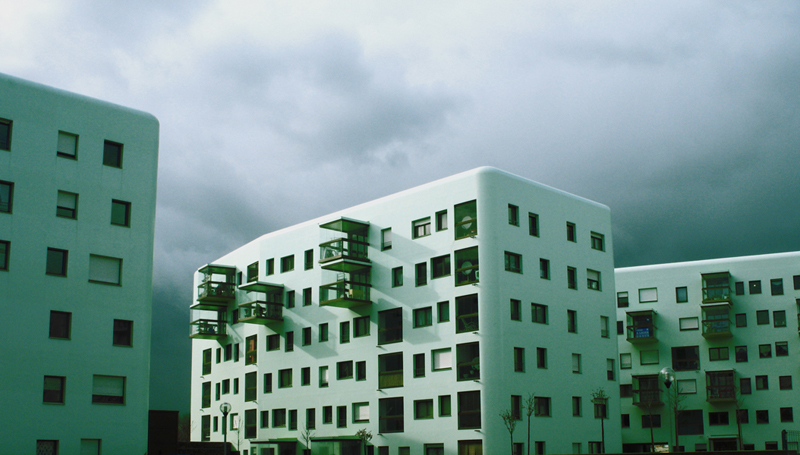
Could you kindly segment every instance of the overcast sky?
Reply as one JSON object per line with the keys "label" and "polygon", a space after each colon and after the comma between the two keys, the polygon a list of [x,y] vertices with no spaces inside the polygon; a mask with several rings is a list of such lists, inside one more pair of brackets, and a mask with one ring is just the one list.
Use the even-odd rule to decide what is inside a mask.
{"label": "overcast sky", "polygon": [[479,166],[491,165],[607,205],[612,209],[616,265],[623,266],[800,250],[800,178],[800,1],[584,1],[339,1],[0,0],[0,72],[150,112],[161,121],[155,253],[151,408],[189,410],[189,314],[194,270],[264,233]]}

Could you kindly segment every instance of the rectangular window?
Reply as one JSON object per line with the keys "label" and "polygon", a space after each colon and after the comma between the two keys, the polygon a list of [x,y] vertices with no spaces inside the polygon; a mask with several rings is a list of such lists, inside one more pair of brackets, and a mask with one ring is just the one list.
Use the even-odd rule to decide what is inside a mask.
{"label": "rectangular window", "polygon": [[224,379],[221,384],[222,384],[222,395],[229,394],[231,389],[230,386],[230,379]]}
{"label": "rectangular window", "polygon": [[89,270],[89,282],[118,285],[121,284],[121,275],[122,259],[96,255],[90,255]]}
{"label": "rectangular window", "polygon": [[456,349],[457,381],[475,380],[480,379],[480,357],[479,342],[470,342],[472,343],[457,344]]}
{"label": "rectangular window", "polygon": [[632,367],[632,357],[631,353],[620,353],[620,369],[631,369]]}
{"label": "rectangular window", "polygon": [[414,328],[424,327],[432,325],[432,307],[426,307],[422,308],[413,310],[414,320]]}
{"label": "rectangular window", "polygon": [[353,379],[354,376],[353,361],[342,361],[337,363],[337,380]]}
{"label": "rectangular window", "polygon": [[403,285],[403,268],[401,265],[400,267],[396,267],[392,269],[392,287],[399,287]]}
{"label": "rectangular window", "polygon": [[768,390],[768,376],[764,375],[757,375],[759,376],[755,376],[756,390]]}
{"label": "rectangular window", "polygon": [[[769,422],[769,415],[768,410],[757,410],[755,411],[756,415],[756,423],[759,424],[768,424]],[[774,448],[777,449],[777,447]]]}
{"label": "rectangular window", "polygon": [[466,392],[458,392],[458,429],[477,429],[481,428],[480,391],[470,391]]}
{"label": "rectangular window", "polygon": [[328,387],[329,383],[329,370],[328,366],[320,366],[319,369],[319,387],[321,388]]}
{"label": "rectangular window", "polygon": [[777,356],[788,356],[788,342],[783,341],[785,342],[775,342],[776,357]]}
{"label": "rectangular window", "polygon": [[478,300],[477,293],[465,296],[456,297],[456,333],[474,332],[479,329]]}
{"label": "rectangular window", "polygon": [[608,338],[609,336],[609,318],[606,316],[600,316],[600,331],[601,337]]}
{"label": "rectangular window", "polygon": [[93,375],[93,390],[92,403],[105,404],[125,404],[125,386],[126,378],[117,376]]}
{"label": "rectangular window", "polygon": [[451,348],[445,348],[443,349],[434,350],[431,352],[432,364],[432,371],[448,370],[452,368],[452,355]]}
{"label": "rectangular window", "polygon": [[0,241],[0,271],[7,271],[9,267],[10,241]]}
{"label": "rectangular window", "polygon": [[315,409],[313,408],[309,408],[307,409],[306,410],[306,430],[316,429],[316,416]]}
{"label": "rectangular window", "polygon": [[601,289],[600,272],[588,269],[587,270],[587,288],[590,289],[599,291]]}
{"label": "rectangular window", "polygon": [[323,406],[322,410],[323,412],[323,424],[331,424],[333,421],[333,417],[332,406]]}
{"label": "rectangular window", "polygon": [[794,275],[793,278],[793,286],[794,290],[800,290],[800,275]]}
{"label": "rectangular window", "polygon": [[550,261],[547,259],[540,258],[540,278],[545,279],[550,279]]}
{"label": "rectangular window", "polygon": [[437,303],[437,322],[442,323],[450,321],[449,312],[449,301],[443,301]]}
{"label": "rectangular window", "polygon": [[709,349],[709,361],[729,360],[729,351],[728,347],[714,347]]}
{"label": "rectangular window", "polygon": [[643,289],[639,289],[639,303],[657,302],[658,300],[657,288],[647,288]]}
{"label": "rectangular window", "polygon": [[687,346],[685,347],[672,347],[672,368],[676,371],[699,370],[699,346]]}
{"label": "rectangular window", "polygon": [[773,323],[774,327],[778,328],[779,327],[786,327],[786,312],[783,310],[779,310],[777,311],[773,311]]}
{"label": "rectangular window", "polygon": [[522,273],[522,256],[519,254],[513,253],[506,251],[505,254],[505,270],[508,271],[518,273]]}
{"label": "rectangular window", "polygon": [[576,228],[574,223],[568,222],[566,224],[566,228],[567,240],[572,242],[576,242]]}
{"label": "rectangular window", "polygon": [[352,411],[353,419],[354,423],[362,423],[369,422],[369,402],[365,402],[361,403],[352,403]]}
{"label": "rectangular window", "polygon": [[[13,121],[5,119],[0,119],[0,150],[10,151],[11,139],[12,125]],[[45,451],[41,453],[46,453]],[[55,451],[52,453],[56,453]]]}
{"label": "rectangular window", "polygon": [[629,303],[628,292],[618,292],[617,295],[617,307],[620,308],[625,308],[629,306]]}
{"label": "rectangular window", "polygon": [[448,221],[447,212],[448,211],[444,210],[436,213],[436,231],[442,231],[448,229]]}
{"label": "rectangular window", "polygon": [[684,380],[678,380],[678,394],[696,394],[697,390],[696,379],[686,379]]}
{"label": "rectangular window", "polygon": [[761,294],[761,284],[760,280],[752,280],[754,281],[749,281],[749,292],[751,295],[756,294]]}
{"label": "rectangular window", "polygon": [[[280,334],[272,334],[267,336],[267,351],[274,351],[280,349]],[[227,346],[226,349],[226,360],[228,360],[227,355]]]}
{"label": "rectangular window", "polygon": [[[127,320],[114,319],[113,326],[113,331],[112,344],[115,346],[132,346],[133,332],[133,321]],[[209,370],[211,363],[211,349],[208,350],[208,364]]]}
{"label": "rectangular window", "polygon": [[291,255],[281,258],[281,273],[282,273],[294,270],[294,255]]}
{"label": "rectangular window", "polygon": [[386,228],[381,230],[381,250],[383,251],[388,250],[392,248],[392,232],[391,228]]}
{"label": "rectangular window", "polygon": [[251,439],[256,437],[257,433],[257,409],[250,409],[245,411],[245,420],[244,427],[245,425],[244,437],[247,439]]}
{"label": "rectangular window", "polygon": [[112,199],[111,214],[111,224],[114,225],[128,227],[130,226],[131,206],[130,202]]}
{"label": "rectangular window", "polygon": [[270,258],[272,259],[268,259],[265,261],[266,269],[266,276],[269,276],[274,274],[274,269],[275,271],[274,264],[274,259]]}
{"label": "rectangular window", "polygon": [[536,396],[538,397],[534,397],[534,415],[538,417],[545,417],[551,415],[551,399],[548,397],[540,397]]}
{"label": "rectangular window", "polygon": [[532,303],[532,322],[536,323],[547,324],[548,322],[548,308],[546,305],[542,305],[534,303]]}
{"label": "rectangular window", "polygon": [[519,226],[519,207],[515,205],[508,204],[508,222],[510,225]]}
{"label": "rectangular window", "polygon": [[413,359],[414,367],[413,372],[413,376],[416,378],[425,376],[426,369],[425,366],[425,354],[414,354]]}
{"label": "rectangular window", "polygon": [[514,372],[525,372],[525,352],[524,348],[515,347],[513,348],[514,360]]}
{"label": "rectangular window", "polygon": [[294,308],[295,306],[295,291],[291,290],[293,291],[286,291],[286,308]]}
{"label": "rectangular window", "polygon": [[479,282],[479,276],[478,247],[464,249],[455,251],[455,261],[456,265],[455,276],[455,285],[457,286]]}
{"label": "rectangular window", "polygon": [[516,299],[510,299],[510,316],[511,320],[521,321],[521,301]]}
{"label": "rectangular window", "polygon": [[[285,334],[285,352],[292,352],[294,349],[294,332],[292,331],[287,331]],[[238,351],[238,344],[235,345]],[[238,357],[238,353],[236,357],[237,359]]]}
{"label": "rectangular window", "polygon": [[370,316],[362,316],[354,319],[354,337],[364,337],[370,335]]}
{"label": "rectangular window", "polygon": [[319,326],[319,342],[324,342],[328,341],[328,323],[321,323]]}
{"label": "rectangular window", "polygon": [[378,362],[379,388],[382,389],[386,388],[403,387],[403,359],[402,352],[398,353],[379,355]]}
{"label": "rectangular window", "polygon": [[739,389],[741,394],[744,395],[750,394],[752,393],[751,384],[751,379],[749,378],[740,378],[740,382]]}
{"label": "rectangular window", "polygon": [[538,214],[532,213],[528,213],[529,223],[529,235],[537,237],[539,236],[539,223]]}
{"label": "rectangular window", "polygon": [[64,191],[58,191],[57,196],[57,206],[56,215],[63,218],[76,219],[77,217],[78,194]]}
{"label": "rectangular window", "polygon": [[366,361],[359,361],[355,363],[356,369],[356,381],[362,381],[366,380],[367,376],[366,369]]}
{"label": "rectangular window", "polygon": [[258,280],[259,270],[259,265],[258,261],[255,262],[247,266],[247,282],[253,282]]}
{"label": "rectangular window", "polygon": [[257,361],[258,348],[257,335],[251,335],[246,338],[245,345],[245,365],[255,364]]}
{"label": "rectangular window", "polygon": [[572,415],[578,417],[582,416],[582,398],[578,396],[573,396],[572,399]]}
{"label": "rectangular window", "polygon": [[442,395],[438,397],[439,413],[439,417],[444,417],[451,416],[451,395]]}
{"label": "rectangular window", "polygon": [[233,383],[233,391],[234,395],[238,394],[239,392],[239,378],[234,378]]}
{"label": "rectangular window", "polygon": [[304,256],[304,269],[307,270],[313,269],[313,265],[314,261],[313,256],[313,249],[310,249],[305,251]]}
{"label": "rectangular window", "polygon": [[422,237],[427,236],[431,234],[431,221],[430,216],[422,219],[414,221],[412,227],[413,234],[412,238],[416,239]]}
{"label": "rectangular window", "polygon": [[783,283],[781,278],[777,278],[779,279],[771,279],[770,281],[771,291],[771,295],[783,295]]}
{"label": "rectangular window", "polygon": [[572,267],[567,267],[568,288],[571,289],[577,289],[577,278],[576,269]]}
{"label": "rectangular window", "polygon": [[744,295],[744,282],[735,282],[735,295]]}
{"label": "rectangular window", "polygon": [[703,416],[703,410],[682,410],[678,413],[677,422],[677,433],[680,435],[701,435],[704,433]]}
{"label": "rectangular window", "polygon": [[656,349],[652,350],[644,350],[640,351],[640,364],[642,365],[659,364],[659,351]]}
{"label": "rectangular window", "polygon": [[771,358],[772,356],[772,345],[770,344],[763,344],[759,345],[759,357],[762,358]]}
{"label": "rectangular window", "polygon": [[567,310],[568,322],[568,332],[573,333],[577,333],[577,312],[573,310]]}
{"label": "rectangular window", "polygon": [[431,278],[435,279],[451,275],[450,254],[446,255],[440,256],[431,259]]}
{"label": "rectangular window", "polygon": [[433,399],[426,399],[424,400],[414,400],[414,413],[415,419],[433,419]]}
{"label": "rectangular window", "polygon": [[456,205],[455,205],[454,210],[455,226],[454,235],[456,240],[477,235],[477,215],[476,202],[475,200]]}
{"label": "rectangular window", "polygon": [[699,317],[688,317],[686,318],[679,318],[679,327],[681,331],[695,330],[699,330]]}
{"label": "rectangular window", "polygon": [[46,274],[57,276],[67,276],[68,251],[54,248],[48,248],[47,251]]}
{"label": "rectangular window", "polygon": [[245,374],[245,386],[244,401],[255,401],[257,398],[257,372],[249,372]]}
{"label": "rectangular window", "polygon": [[746,313],[740,313],[735,315],[735,321],[736,327],[747,327],[747,322]]}
{"label": "rectangular window", "polygon": [[383,398],[379,399],[379,433],[396,433],[404,431],[404,420],[403,397],[398,397],[396,398]]}
{"label": "rectangular window", "polygon": [[615,376],[614,359],[607,359],[607,380],[613,381],[615,380]]}
{"label": "rectangular window", "polygon": [[770,323],[769,318],[769,311],[767,310],[760,310],[756,312],[757,316],[757,324],[760,325],[767,325]]}
{"label": "rectangular window", "polygon": [[340,323],[340,343],[342,344],[350,342],[350,321],[344,321]]}
{"label": "rectangular window", "polygon": [[58,132],[57,152],[57,156],[74,159],[77,159],[77,150],[78,136],[73,134],[68,133],[61,131]]}
{"label": "rectangular window", "polygon": [[642,428],[661,428],[661,416],[657,414],[651,415],[642,415]]}
{"label": "rectangular window", "polygon": [[416,264],[415,269],[415,280],[416,286],[423,286],[427,284],[427,264],[428,263],[425,262]]}
{"label": "rectangular window", "polygon": [[579,354],[573,353],[572,356],[572,372],[578,374],[582,373],[581,372],[581,355]]}
{"label": "rectangular window", "polygon": [[312,288],[304,288],[303,291],[303,306],[310,306],[312,303]]}
{"label": "rectangular window", "polygon": [[788,375],[786,376],[779,376],[779,389],[782,390],[791,390],[792,388],[792,376]]}
{"label": "rectangular window", "polygon": [[595,232],[591,232],[590,236],[591,242],[591,248],[600,251],[604,251],[604,235]]}
{"label": "rectangular window", "polygon": [[676,302],[679,303],[683,303],[688,302],[688,294],[687,287],[683,286],[685,287],[676,287]]}
{"label": "rectangular window", "polygon": [[[274,409],[272,413],[273,415],[273,428],[286,427],[286,409]],[[233,426],[230,427],[233,428]]]}
{"label": "rectangular window", "polygon": [[387,310],[378,312],[378,344],[380,345],[401,342],[403,339],[402,326],[402,308]]}
{"label": "rectangular window", "polygon": [[65,384],[66,378],[61,376],[44,376],[43,401],[45,403],[59,403],[63,404],[65,400]]}
{"label": "rectangular window", "polygon": [[302,345],[305,346],[311,345],[312,341],[312,331],[311,327],[307,327],[302,329]]}
{"label": "rectangular window", "polygon": [[71,318],[72,312],[50,311],[50,317],[49,338],[70,339],[71,331]]}
{"label": "rectangular window", "polygon": [[739,363],[747,362],[748,360],[747,346],[736,346],[735,349],[735,360],[738,364]]}
{"label": "rectangular window", "polygon": [[292,387],[293,378],[292,377],[292,368],[287,369],[279,370],[279,375],[278,388],[288,388]]}
{"label": "rectangular window", "polygon": [[10,182],[0,181],[0,213],[12,213],[13,205],[14,184]]}
{"label": "rectangular window", "polygon": [[537,368],[542,369],[547,369],[547,348],[536,347],[536,352]]}
{"label": "rectangular window", "polygon": [[104,147],[103,164],[106,166],[121,168],[122,166],[123,148],[122,144],[106,140],[104,142]]}
{"label": "rectangular window", "polygon": [[780,411],[780,418],[781,422],[793,422],[793,408],[791,407],[781,407],[779,411]]}

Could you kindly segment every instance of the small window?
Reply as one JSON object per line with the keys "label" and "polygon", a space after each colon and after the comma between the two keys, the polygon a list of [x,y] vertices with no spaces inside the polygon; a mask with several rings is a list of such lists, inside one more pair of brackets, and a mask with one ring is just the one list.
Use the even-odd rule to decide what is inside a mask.
{"label": "small window", "polygon": [[518,347],[513,347],[514,361],[514,372],[525,372],[525,352],[524,348]]}
{"label": "small window", "polygon": [[44,376],[43,401],[45,403],[56,403],[63,404],[65,400],[65,384],[66,378],[61,376]]}
{"label": "small window", "polygon": [[422,352],[421,354],[414,354],[413,359],[414,368],[413,371],[413,377],[417,378],[421,377],[425,377],[426,369],[425,360],[425,356]]}
{"label": "small window", "polygon": [[514,299],[510,299],[510,316],[511,320],[521,321],[521,301]]}
{"label": "small window", "polygon": [[303,306],[308,306],[312,305],[312,288],[304,288],[303,291]]}
{"label": "small window", "polygon": [[756,312],[757,316],[757,324],[760,325],[767,325],[770,323],[769,318],[769,310],[760,310]]}
{"label": "small window", "polygon": [[292,375],[292,368],[280,370],[279,371],[278,379],[279,377],[278,386],[280,388],[291,388],[293,380]]}
{"label": "small window", "polygon": [[[768,410],[756,410],[756,424],[769,424],[769,414]],[[765,446],[769,451],[770,442],[766,442]],[[774,450],[778,448],[776,442],[772,448]]]}
{"label": "small window", "polygon": [[291,255],[281,258],[281,273],[282,273],[294,270],[294,255]]}
{"label": "small window", "polygon": [[424,327],[432,325],[432,307],[426,307],[422,308],[413,310],[414,322],[414,328]]}
{"label": "small window", "polygon": [[736,358],[736,362],[739,363],[747,362],[747,346],[736,346],[734,349],[734,355]]}
{"label": "small window", "polygon": [[756,388],[756,390],[768,390],[768,376],[764,375],[758,375],[760,376],[755,376]]}
{"label": "small window", "polygon": [[752,392],[751,385],[751,379],[749,378],[740,378],[740,383],[739,387],[740,393],[744,395],[753,393]]}
{"label": "small window", "polygon": [[625,308],[629,306],[628,293],[629,292],[617,292],[617,307],[620,308]]}
{"label": "small window", "polygon": [[427,284],[427,264],[428,263],[425,262],[416,264],[415,269],[415,280],[416,286],[423,286]]}
{"label": "small window", "polygon": [[67,276],[68,251],[54,248],[48,248],[47,252],[46,275],[62,276]]}
{"label": "small window", "polygon": [[14,184],[10,182],[0,181],[0,213],[12,213],[13,205]]}
{"label": "small window", "polygon": [[126,378],[117,376],[93,375],[93,388],[92,403],[101,404],[125,404],[125,386]]}
{"label": "small window", "polygon": [[699,330],[699,317],[688,317],[686,318],[679,318],[679,327],[681,331],[694,330]]}
{"label": "small window", "polygon": [[528,213],[529,223],[529,235],[532,236],[539,237],[539,223],[538,214],[532,213]]}
{"label": "small window", "polygon": [[567,241],[576,242],[576,228],[574,223],[568,222],[566,224]]}
{"label": "small window", "polygon": [[600,277],[600,272],[593,270],[587,269],[587,288],[593,290],[601,290]]}
{"label": "small window", "polygon": [[294,308],[295,306],[295,297],[296,295],[294,290],[290,291],[285,292],[286,298],[286,308]]}
{"label": "small window", "polygon": [[56,215],[63,218],[76,219],[77,217],[78,194],[64,191],[58,191],[57,196],[57,206]]}
{"label": "small window", "polygon": [[439,413],[439,417],[444,417],[451,416],[451,395],[442,395],[438,397]]}
{"label": "small window", "polygon": [[367,379],[366,366],[366,361],[359,361],[355,363],[356,371],[355,370],[356,377],[356,381],[364,381]]}
{"label": "small window", "polygon": [[537,368],[542,369],[547,369],[547,349],[545,348],[537,347],[536,350]]}
{"label": "small window", "polygon": [[447,212],[448,211],[444,210],[436,213],[436,231],[442,231],[448,229],[448,221]]}
{"label": "small window", "polygon": [[545,279],[550,279],[550,261],[547,259],[540,258],[540,278]]}
{"label": "small window", "polygon": [[118,285],[121,284],[121,277],[122,259],[96,255],[90,255],[89,270],[89,282]]}
{"label": "small window", "polygon": [[751,295],[754,294],[761,294],[761,284],[760,280],[749,281],[749,292]]}
{"label": "small window", "polygon": [[513,253],[506,251],[505,254],[505,270],[508,271],[518,273],[522,273],[522,256],[519,254]]}
{"label": "small window", "polygon": [[800,275],[794,275],[793,278],[793,286],[794,290],[800,290]]}
{"label": "small window", "polygon": [[657,288],[646,288],[644,289],[639,289],[639,303],[657,302],[658,300]]}
{"label": "small window", "polygon": [[328,387],[329,383],[329,370],[328,366],[320,366],[319,369],[319,387],[322,388]]}
{"label": "small window", "polygon": [[729,351],[728,347],[710,347],[709,350],[709,360],[712,361],[729,360]]}
{"label": "small window", "polygon": [[548,308],[546,305],[542,305],[534,303],[532,303],[532,322],[536,323],[547,324],[548,322]]}
{"label": "small window", "polygon": [[259,262],[257,261],[247,266],[247,282],[253,282],[258,280],[259,270]]}
{"label": "small window", "polygon": [[353,361],[344,361],[340,362],[337,362],[337,380],[353,379],[354,375]]}
{"label": "small window", "polygon": [[591,244],[591,248],[596,250],[603,251],[605,246],[604,239],[604,235],[599,233],[591,232],[590,236]]}
{"label": "small window", "polygon": [[440,256],[431,259],[431,278],[435,279],[451,275],[451,271],[450,254],[446,255]]}
{"label": "small window", "polygon": [[632,367],[632,357],[631,353],[621,353],[620,356],[620,369],[631,369]]}
{"label": "small window", "polygon": [[576,374],[580,374],[581,372],[581,355],[573,352],[572,357],[572,372]]}
{"label": "small window", "polygon": [[792,388],[792,376],[779,376],[779,386],[780,390],[791,390]]}
{"label": "small window", "polygon": [[785,310],[776,310],[778,311],[773,311],[773,323],[774,327],[778,328],[781,327],[786,327],[786,314]]}
{"label": "small window", "polygon": [[735,295],[744,295],[744,282],[740,282],[735,282]]}
{"label": "small window", "polygon": [[780,411],[780,416],[781,422],[793,422],[793,408],[791,407],[781,407],[779,411]]}
{"label": "small window", "polygon": [[679,303],[683,303],[688,302],[688,296],[687,287],[676,287],[676,302]]}
{"label": "small window", "polygon": [[568,322],[568,332],[571,333],[577,333],[577,312],[573,310],[567,310]]}
{"label": "small window", "polygon": [[[280,334],[272,334],[267,336],[267,351],[275,351],[280,349]],[[227,349],[226,345],[226,360],[228,360]]]}
{"label": "small window", "polygon": [[383,251],[388,250],[392,248],[392,232],[391,228],[386,228],[381,230],[381,250]]}
{"label": "small window", "polygon": [[443,301],[437,303],[437,322],[442,323],[450,321],[449,312],[449,301]]}
{"label": "small window", "polygon": [[697,388],[696,379],[685,379],[683,380],[677,380],[678,394],[697,394]]}
{"label": "small window", "polygon": [[777,356],[788,356],[788,342],[782,341],[784,342],[775,342],[776,357]]}
{"label": "small window", "polygon": [[414,221],[412,226],[413,232],[413,238],[416,239],[422,237],[427,236],[431,234],[431,221],[430,216],[422,219]]}
{"label": "small window", "polygon": [[328,323],[321,323],[319,326],[319,342],[324,342],[328,341]]}
{"label": "small window", "polygon": [[123,146],[122,144],[106,140],[104,143],[104,147],[103,164],[107,166],[119,168],[123,167],[122,166],[123,150]]}
{"label": "small window", "polygon": [[659,351],[656,349],[652,350],[644,350],[640,351],[640,364],[642,365],[659,364]]}
{"label": "small window", "polygon": [[519,226],[519,207],[515,205],[508,204],[508,221],[510,225]]}
{"label": "small window", "polygon": [[403,285],[403,268],[402,266],[400,267],[396,267],[392,269],[392,287],[399,287]]}
{"label": "small window", "polygon": [[352,407],[353,407],[352,413],[354,422],[357,423],[362,423],[369,422],[370,415],[369,410],[369,402],[364,402],[362,403],[353,403]]}
{"label": "small window", "polygon": [[275,270],[274,265],[274,260],[272,257],[271,259],[267,259],[265,262],[266,274],[268,276],[273,275]]}
{"label": "small window", "polygon": [[57,156],[66,158],[75,159],[77,158],[77,154],[78,136],[73,134],[68,133],[61,131],[58,132],[57,152]]}
{"label": "small window", "polygon": [[568,288],[577,290],[577,278],[576,269],[572,267],[567,267]]}
{"label": "small window", "polygon": [[49,338],[66,339],[70,339],[71,333],[71,319],[72,313],[59,311],[51,311],[50,314]]}
{"label": "small window", "polygon": [[740,313],[735,315],[735,321],[736,327],[747,327],[747,322],[746,313]]}
{"label": "small window", "polygon": [[12,121],[5,119],[0,119],[0,150],[10,151],[11,143]]}
{"label": "small window", "polygon": [[339,342],[342,344],[350,342],[350,321],[344,321],[340,323],[340,338]]}
{"label": "small window", "polygon": [[370,335],[370,316],[368,315],[366,316],[358,317],[354,319],[354,337],[364,337]]}
{"label": "small window", "polygon": [[779,279],[771,279],[770,281],[771,295],[783,295],[783,283],[782,279],[778,278]]}
{"label": "small window", "polygon": [[540,397],[536,396],[538,397],[534,397],[534,415],[537,417],[543,417],[551,415],[551,402],[549,397]]}
{"label": "small window", "polygon": [[308,270],[313,269],[314,258],[313,257],[313,249],[309,249],[304,252],[304,270]]}
{"label": "small window", "polygon": [[[127,320],[115,319],[113,325],[113,340],[112,344],[115,346],[132,346],[133,334],[133,321]],[[208,352],[208,365],[210,365],[210,349]]]}

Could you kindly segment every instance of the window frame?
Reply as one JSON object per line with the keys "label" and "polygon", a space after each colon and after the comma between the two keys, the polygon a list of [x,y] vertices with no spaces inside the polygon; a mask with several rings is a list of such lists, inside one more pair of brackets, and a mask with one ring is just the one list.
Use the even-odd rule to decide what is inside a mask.
{"label": "window frame", "polygon": [[104,140],[103,155],[103,165],[106,166],[121,169],[123,166],[124,144],[108,140]]}
{"label": "window frame", "polygon": [[417,239],[431,235],[431,217],[430,216],[422,218],[412,221],[412,239]]}
{"label": "window frame", "polygon": [[61,190],[57,190],[56,216],[60,218],[77,220],[78,203],[79,195],[77,193]]}
{"label": "window frame", "polygon": [[519,227],[520,223],[519,208],[518,206],[512,204],[508,204],[508,224],[514,226]]}
{"label": "window frame", "polygon": [[[46,275],[66,277],[68,273],[68,262],[69,250],[47,247],[47,260]],[[58,258],[54,256],[51,259],[51,255],[60,254],[60,267],[56,270],[50,268],[56,266],[55,262]]]}
{"label": "window frame", "polygon": [[[57,145],[56,148],[57,156],[68,159],[77,160],[79,136],[75,134],[64,131],[58,131]],[[62,146],[66,149],[62,152]],[[71,152],[67,148],[72,148]],[[62,142],[62,136],[64,139]]]}

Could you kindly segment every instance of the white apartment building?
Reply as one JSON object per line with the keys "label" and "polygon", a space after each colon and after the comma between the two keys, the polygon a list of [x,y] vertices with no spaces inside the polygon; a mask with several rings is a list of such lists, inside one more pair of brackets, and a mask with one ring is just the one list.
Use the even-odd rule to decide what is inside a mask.
{"label": "white apartment building", "polygon": [[141,454],[147,451],[147,433],[152,285],[152,264],[159,123],[152,115],[0,74],[0,306],[8,320],[0,334],[4,348],[0,378],[0,423],[3,454]]}
{"label": "white apartment building", "polygon": [[[647,451],[653,442],[658,446],[673,445],[677,444],[687,450],[781,449],[781,431],[797,431],[793,413],[800,402],[800,392],[792,384],[800,378],[797,359],[800,352],[797,319],[800,300],[800,252],[784,253],[616,269],[617,310],[621,388],[623,449],[628,452]],[[674,369],[676,383],[667,389],[658,374],[665,366]]]}
{"label": "white apartment building", "polygon": [[[606,451],[621,451],[617,367],[617,343],[613,336],[614,288],[610,212],[607,207],[492,168],[479,168],[267,234],[200,268],[195,275],[191,322],[192,352],[192,441],[222,441],[224,437],[245,455],[299,454],[310,447],[313,454],[360,454],[359,429],[373,433],[367,452],[382,455],[493,454],[510,452],[512,443],[500,413],[507,409],[520,419],[513,435],[514,452],[527,454],[528,436],[524,402],[530,393],[536,394],[531,418],[530,453],[587,453],[599,451],[604,438]],[[591,394],[601,388],[609,395],[605,420],[596,418]],[[224,402],[232,407],[226,420],[219,408]]]}

